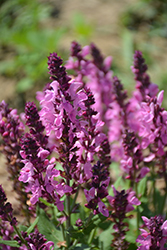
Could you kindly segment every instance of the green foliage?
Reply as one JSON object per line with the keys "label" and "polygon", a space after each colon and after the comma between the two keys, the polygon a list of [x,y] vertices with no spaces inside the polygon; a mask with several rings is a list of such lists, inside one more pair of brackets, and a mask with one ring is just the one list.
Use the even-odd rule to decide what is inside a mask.
{"label": "green foliage", "polygon": [[140,29],[144,27],[149,31],[150,35],[157,36],[167,37],[167,24],[166,26],[167,20],[167,2],[164,0],[140,0],[127,9],[124,13],[122,19],[123,22],[126,27],[132,30],[136,30]]}
{"label": "green foliage", "polygon": [[8,59],[6,58],[6,53],[4,54],[4,60],[0,62],[0,72],[8,77],[16,77],[18,82],[16,88],[17,91],[23,93],[35,86],[36,83],[42,82],[46,79],[47,75],[45,66],[47,61],[47,57],[52,50],[56,51],[58,48],[60,40],[65,32],[65,28],[58,28],[54,29],[49,27],[46,21],[48,17],[49,18],[51,10],[51,6],[48,4],[44,4],[40,3],[36,0],[25,1],[19,0],[8,0],[1,6],[0,19],[0,30],[3,35],[0,43],[0,47],[3,53],[4,47],[8,54],[10,50],[11,52]]}
{"label": "green foliage", "polygon": [[[140,50],[143,54],[149,67],[149,73],[154,82],[159,85],[160,89],[166,89],[166,84],[167,78],[166,73],[166,63],[161,63],[161,58],[163,58],[163,53],[162,43],[166,44],[167,32],[167,1],[163,0],[139,0],[132,3],[125,8],[120,17],[120,29],[122,40],[122,45],[120,49],[120,54],[124,56],[123,64],[121,66],[120,59],[116,65],[116,73],[119,72],[119,78],[124,80],[125,85],[128,91],[132,91],[134,87],[133,84],[133,79],[132,75],[125,73],[130,64],[130,60],[129,59],[134,50]],[[164,99],[164,106],[167,107],[167,103]]]}
{"label": "green foliage", "polygon": [[45,212],[41,209],[40,210],[39,219],[37,223],[38,229],[41,234],[45,235],[46,239],[49,241],[53,241],[55,245],[55,248],[53,249],[59,249],[59,246],[58,248],[57,243],[62,241],[64,240],[62,234],[61,230],[55,226],[53,222],[48,217]]}
{"label": "green foliage", "polygon": [[9,241],[11,240],[4,240],[0,239],[0,244],[9,245],[7,246],[15,247],[19,248],[20,246],[17,241],[13,240]]}
{"label": "green foliage", "polygon": [[93,26],[89,23],[86,21],[85,17],[81,13],[77,12],[73,15],[72,22],[72,29],[75,35],[78,39],[84,43],[90,40],[91,37],[93,33]]}

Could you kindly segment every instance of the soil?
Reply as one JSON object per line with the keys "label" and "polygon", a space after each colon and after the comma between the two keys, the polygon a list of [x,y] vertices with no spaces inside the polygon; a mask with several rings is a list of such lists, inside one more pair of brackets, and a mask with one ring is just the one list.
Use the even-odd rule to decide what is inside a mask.
{"label": "soil", "polygon": [[[51,25],[59,26],[63,25],[68,27],[71,22],[72,18],[75,13],[81,13],[86,18],[86,22],[90,23],[94,30],[90,38],[90,41],[94,42],[102,52],[105,56],[111,55],[116,60],[120,60],[120,51],[122,46],[122,36],[121,29],[120,16],[124,13],[125,9],[137,2],[137,0],[123,0],[119,1],[113,0],[86,0],[82,1],[76,0],[50,0],[49,2],[54,6],[53,10],[53,17],[49,21]],[[6,192],[8,199],[12,203],[14,208],[17,214],[17,202],[16,197],[12,191],[12,186],[8,178],[8,174],[6,170],[5,160],[1,154],[0,159],[0,183],[3,187]],[[0,76],[0,101],[4,99],[6,102],[9,100],[14,102],[17,97],[15,91],[15,87],[16,81],[12,79],[5,78],[4,76]],[[166,59],[167,46],[166,45],[166,40],[156,38],[154,39],[149,39],[148,43],[150,43],[159,47],[161,51],[161,55],[159,52],[155,51],[154,56],[159,59],[163,67],[167,64]],[[76,36],[74,31],[71,31],[61,43],[61,48],[64,48],[64,50],[69,51],[71,41],[76,40]],[[141,32],[135,36],[137,40],[140,35],[140,39],[147,43],[148,36],[144,33]]]}

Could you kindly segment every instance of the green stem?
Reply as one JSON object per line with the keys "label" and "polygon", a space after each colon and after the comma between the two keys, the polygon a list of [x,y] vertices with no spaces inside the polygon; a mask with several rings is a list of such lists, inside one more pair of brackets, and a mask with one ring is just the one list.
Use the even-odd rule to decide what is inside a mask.
{"label": "green stem", "polygon": [[60,225],[63,237],[64,241],[66,240],[65,234],[64,225],[62,224]]}
{"label": "green stem", "polygon": [[79,187],[78,186],[77,191],[74,197],[71,207],[71,213],[73,209],[76,203],[76,202],[78,195],[79,191]]}
{"label": "green stem", "polygon": [[86,228],[94,215],[92,212],[89,214],[89,216],[84,226]]}
{"label": "green stem", "polygon": [[[140,214],[139,208],[137,205],[137,216],[136,221],[137,229],[137,233],[139,236],[139,228]],[[138,199],[138,193],[137,186],[137,182],[135,182],[135,188],[136,196]]]}
{"label": "green stem", "polygon": [[75,239],[71,247],[68,248],[68,250],[72,250],[76,245],[78,243],[78,239]]}
{"label": "green stem", "polygon": [[103,246],[103,242],[101,240],[101,250],[104,250]]}
{"label": "green stem", "polygon": [[[16,226],[17,225],[13,225],[13,227],[15,231],[19,237],[22,243],[26,245],[27,247],[27,242],[25,240],[22,236],[20,232]],[[8,214],[8,221],[11,222],[12,220],[12,219]]]}
{"label": "green stem", "polygon": [[26,245],[27,247],[27,242],[25,240],[22,236],[20,232],[14,224],[13,227],[15,231],[19,237],[22,243]]}

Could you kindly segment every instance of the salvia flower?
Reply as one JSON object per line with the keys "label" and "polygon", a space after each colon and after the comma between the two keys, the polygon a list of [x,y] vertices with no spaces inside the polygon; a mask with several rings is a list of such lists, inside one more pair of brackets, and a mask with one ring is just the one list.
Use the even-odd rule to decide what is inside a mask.
{"label": "salvia flower", "polygon": [[142,218],[144,222],[144,224],[147,228],[147,230],[143,229],[140,229],[141,233],[140,237],[139,235],[136,241],[141,245],[138,248],[138,250],[148,250],[146,249],[155,250],[164,250],[166,249],[164,246],[167,241],[167,221],[164,221],[162,217],[161,216],[157,216],[151,217],[149,220],[147,217],[143,216]]}
{"label": "salvia flower", "polygon": [[114,223],[113,227],[115,231],[113,234],[114,238],[112,241],[112,247],[115,249],[119,249],[123,250],[128,249],[129,244],[128,243],[125,238],[126,234],[126,233],[129,229],[128,227],[128,223],[124,221],[128,216],[126,214],[131,211],[134,210],[134,205],[138,206],[139,205],[141,204],[139,200],[135,197],[135,192],[130,190],[126,191],[124,190],[120,191],[120,192],[116,190],[114,186],[112,186],[114,192],[114,196],[107,196],[109,202],[111,206],[112,211],[111,212],[111,217]]}
{"label": "salvia flower", "polygon": [[90,190],[84,190],[85,195],[88,202],[85,206],[90,209],[93,210],[94,214],[101,212],[104,216],[108,217],[109,215],[109,213],[105,205],[102,201],[102,199],[106,197],[108,194],[107,188],[109,184],[110,179],[109,174],[108,167],[104,166],[102,163],[98,162],[92,168],[92,176],[90,184]]}
{"label": "salvia flower", "polygon": [[[42,108],[39,114],[43,124],[46,129],[46,133],[49,138],[49,145],[53,145],[53,150],[57,152],[59,156],[57,160],[61,162],[63,167],[64,171],[59,173],[68,181],[73,179],[75,188],[86,181],[88,181],[91,175],[89,168],[90,164],[94,162],[95,154],[99,157],[103,163],[103,159],[108,165],[110,161],[109,150],[110,146],[107,143],[107,136],[99,131],[104,124],[98,120],[97,112],[93,107],[95,100],[93,95],[89,88],[85,87],[83,83],[75,79],[68,81],[68,88],[62,89],[60,79],[59,81],[58,74],[56,80],[50,84],[49,88],[44,91],[44,95],[40,103]],[[59,58],[56,59],[56,55],[54,53],[54,59],[52,63],[59,61],[59,66],[61,68]],[[76,53],[80,53],[78,48],[76,49]],[[50,65],[50,58],[47,64]],[[65,71],[65,68],[61,69]]]}
{"label": "salvia flower", "polygon": [[[30,249],[35,250],[50,250],[54,248],[54,243],[51,241],[47,241],[47,240],[44,235],[40,234],[36,228],[35,231],[31,233],[28,236],[27,232],[22,232],[22,236],[26,243],[26,245],[20,246],[20,249],[22,250],[26,250]],[[22,243],[19,237],[17,235],[13,238],[21,245]]]}
{"label": "salvia flower", "polygon": [[25,112],[26,122],[30,129],[29,133],[24,134],[21,139],[21,150],[20,152],[23,159],[24,166],[21,170],[19,180],[23,182],[28,184],[26,191],[31,193],[30,203],[34,205],[38,202],[40,197],[47,199],[47,201],[52,202],[57,205],[58,209],[62,211],[64,207],[63,206],[63,202],[59,200],[64,194],[69,192],[72,190],[66,186],[64,182],[58,183],[60,182],[53,180],[60,175],[60,172],[55,169],[55,158],[51,158],[50,162],[47,158],[51,153],[51,149],[48,145],[48,137],[44,133],[44,126],[43,126],[35,104],[28,102],[26,106]]}
{"label": "salvia flower", "polygon": [[132,68],[132,72],[134,73],[136,82],[137,83],[136,87],[139,91],[141,96],[139,97],[143,100],[145,100],[146,95],[153,97],[157,94],[158,90],[158,86],[152,83],[151,83],[149,75],[146,73],[147,69],[147,66],[141,52],[139,51],[135,51],[134,58],[134,65],[130,68]]}
{"label": "salvia flower", "polygon": [[123,143],[122,143],[124,151],[124,156],[122,160],[121,161],[121,167],[126,174],[126,178],[131,180],[133,182],[131,183],[137,182],[140,180],[150,171],[149,168],[143,165],[143,153],[141,147],[140,142],[133,131],[130,131],[126,130],[122,136],[123,138]]}
{"label": "salvia flower", "polygon": [[48,64],[49,74],[51,75],[51,79],[53,80],[57,80],[59,82],[60,86],[61,89],[64,94],[69,87],[69,82],[71,78],[67,75],[66,71],[64,66],[62,66],[63,61],[62,60],[60,57],[58,57],[56,53],[50,53],[50,56],[48,58]]}
{"label": "salvia flower", "polygon": [[30,212],[28,209],[27,200],[28,202],[28,196],[25,192],[26,185],[18,180],[19,175],[21,170],[24,165],[22,162],[22,158],[20,154],[20,148],[21,150],[20,141],[25,129],[24,125],[19,116],[16,109],[9,108],[7,104],[3,101],[0,104],[0,124],[1,146],[1,151],[2,151],[6,158],[6,162],[7,168],[9,175],[10,180],[13,182],[13,190],[17,193],[20,206],[19,208],[22,212],[27,218],[28,221],[30,216]]}

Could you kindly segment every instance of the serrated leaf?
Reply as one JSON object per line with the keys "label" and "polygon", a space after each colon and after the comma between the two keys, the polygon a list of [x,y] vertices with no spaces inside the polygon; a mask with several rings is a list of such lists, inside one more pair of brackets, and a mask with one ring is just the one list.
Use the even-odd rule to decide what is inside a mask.
{"label": "serrated leaf", "polygon": [[14,247],[18,247],[19,249],[20,246],[17,241],[13,240],[13,241],[8,240],[4,240],[0,239],[0,244],[8,245],[9,246]]}

